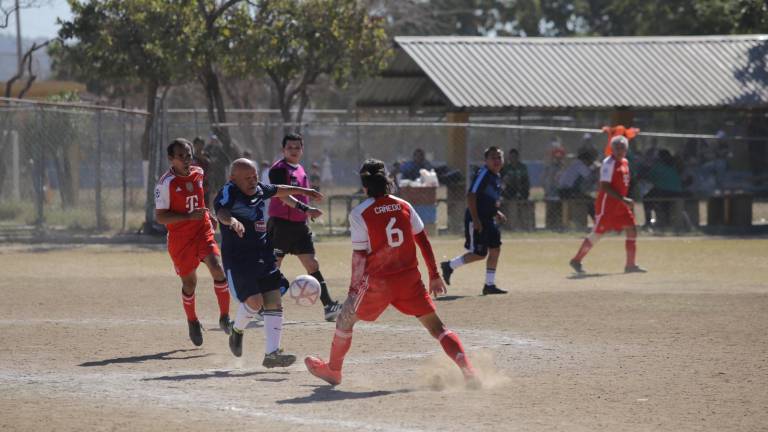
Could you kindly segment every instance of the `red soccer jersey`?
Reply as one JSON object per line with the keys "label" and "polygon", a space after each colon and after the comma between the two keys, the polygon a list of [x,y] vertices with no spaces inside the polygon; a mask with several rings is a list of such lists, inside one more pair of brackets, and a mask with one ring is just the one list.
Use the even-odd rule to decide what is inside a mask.
{"label": "red soccer jersey", "polygon": [[[612,188],[622,196],[626,197],[629,191],[630,175],[628,161],[623,158],[618,162],[613,156],[609,156],[603,160],[600,172],[600,182],[609,182]],[[606,214],[609,215],[620,211],[622,212],[626,210],[627,206],[624,202],[611,196],[601,190],[599,191],[596,201],[596,215],[602,215]]]}
{"label": "red soccer jersey", "polygon": [[[195,208],[204,208],[204,191],[203,187],[204,175],[203,169],[197,166],[191,166],[189,175],[185,177],[177,176],[171,169],[158,180],[155,191],[155,209],[167,209],[175,213],[191,213]],[[183,221],[167,225],[169,237],[186,236],[194,235],[203,228],[212,229],[209,215],[207,211],[203,219]]]}
{"label": "red soccer jersey", "polygon": [[406,201],[390,195],[386,195],[375,199],[369,198],[358,205],[350,213],[349,218],[353,250],[364,250],[368,252],[366,263],[366,274],[370,277],[378,277],[398,274],[404,271],[418,267],[414,236],[424,230],[423,222],[410,204]]}

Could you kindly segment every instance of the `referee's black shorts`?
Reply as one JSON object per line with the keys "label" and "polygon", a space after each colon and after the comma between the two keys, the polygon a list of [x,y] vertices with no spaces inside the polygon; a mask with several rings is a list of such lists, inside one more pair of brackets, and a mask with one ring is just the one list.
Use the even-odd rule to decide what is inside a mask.
{"label": "referee's black shorts", "polygon": [[309,254],[314,254],[315,250],[313,240],[313,234],[306,222],[296,222],[274,217],[270,217],[267,226],[269,235],[277,257],[282,257],[288,254],[296,255]]}

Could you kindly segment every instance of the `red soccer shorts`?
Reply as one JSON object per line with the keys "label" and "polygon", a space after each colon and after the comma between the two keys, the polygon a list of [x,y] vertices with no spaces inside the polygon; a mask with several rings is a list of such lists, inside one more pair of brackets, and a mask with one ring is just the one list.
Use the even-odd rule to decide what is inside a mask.
{"label": "red soccer shorts", "polygon": [[355,311],[359,319],[366,321],[375,321],[390,304],[404,314],[418,317],[435,312],[436,308],[422,280],[418,268],[406,272],[381,278],[368,277],[367,285],[361,288],[355,302]]}
{"label": "red soccer shorts", "polygon": [[627,208],[624,210],[619,209],[609,214],[605,214],[597,216],[595,225],[594,232],[598,234],[602,234],[608,231],[622,231],[628,227],[635,226],[636,222],[633,213]]}
{"label": "red soccer shorts", "polygon": [[200,263],[204,259],[210,254],[221,255],[220,250],[215,240],[213,231],[210,229],[202,229],[193,236],[169,236],[168,241],[168,250],[174,265],[174,268],[178,276],[184,276],[196,270]]}

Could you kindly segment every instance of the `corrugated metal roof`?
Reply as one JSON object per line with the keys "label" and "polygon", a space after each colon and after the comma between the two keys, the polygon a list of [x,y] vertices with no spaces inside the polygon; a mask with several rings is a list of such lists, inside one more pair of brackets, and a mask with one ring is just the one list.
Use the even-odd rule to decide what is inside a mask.
{"label": "corrugated metal roof", "polygon": [[[396,43],[449,102],[452,108],[480,109],[525,108],[580,108],[599,109],[619,107],[650,108],[764,107],[768,105],[768,35],[748,36],[571,38],[401,37],[396,37]],[[412,63],[398,56],[392,67],[381,76],[413,75]],[[381,94],[391,94],[400,83],[389,80]],[[401,101],[416,93],[413,88],[403,89],[398,97]],[[368,105],[374,104],[376,97],[369,97]]]}
{"label": "corrugated metal roof", "polygon": [[446,106],[447,100],[431,82],[424,76],[422,77],[396,77],[378,78],[368,82],[357,95],[357,105],[362,107],[369,106],[409,106],[413,105],[426,106]]}

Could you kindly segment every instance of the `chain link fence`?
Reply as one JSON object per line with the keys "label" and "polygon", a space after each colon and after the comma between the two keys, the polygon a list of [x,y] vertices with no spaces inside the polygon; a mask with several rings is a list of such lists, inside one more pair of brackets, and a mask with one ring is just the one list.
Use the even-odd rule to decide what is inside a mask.
{"label": "chain link fence", "polygon": [[[508,163],[514,149],[521,164],[508,164],[503,171],[504,195],[500,208],[508,217],[506,230],[588,230],[594,222],[590,215],[598,183],[599,168],[607,138],[598,127],[609,122],[607,112],[518,113],[471,115],[469,127],[446,127],[452,119],[441,114],[412,116],[403,111],[314,110],[306,112],[300,128],[305,138],[304,164],[313,182],[328,198],[319,206],[326,212],[312,227],[317,234],[346,234],[348,211],[363,198],[357,171],[363,159],[373,157],[386,161],[398,187],[397,193],[413,203],[433,233],[462,230],[466,188],[474,172],[483,164],[483,150],[491,145],[501,148]],[[168,166],[163,147],[174,137],[202,138],[211,164],[207,173],[214,189],[226,182],[228,166],[233,156],[247,156],[261,165],[262,173],[281,156],[280,141],[286,129],[276,110],[231,110],[225,124],[212,125],[205,110],[165,110],[159,102],[154,125],[142,150],[146,112],[71,104],[53,104],[0,100],[0,230],[8,237],[17,230],[65,230],[71,232],[135,232],[153,220],[152,187]],[[764,115],[746,112],[638,112],[632,123],[642,131],[631,143],[632,195],[638,224],[652,230],[688,231],[710,226],[744,226],[766,224],[768,185]],[[435,169],[439,187],[421,186],[418,168],[422,166]],[[223,127],[231,138],[233,151],[226,155],[211,126]],[[654,135],[649,131],[674,131]]]}
{"label": "chain link fence", "polygon": [[0,103],[0,229],[7,236],[32,230],[59,230],[91,232],[122,231],[138,228],[144,218],[146,176],[143,169],[140,145],[145,117],[143,113],[99,107],[90,107],[73,104],[40,103],[6,100]]}

